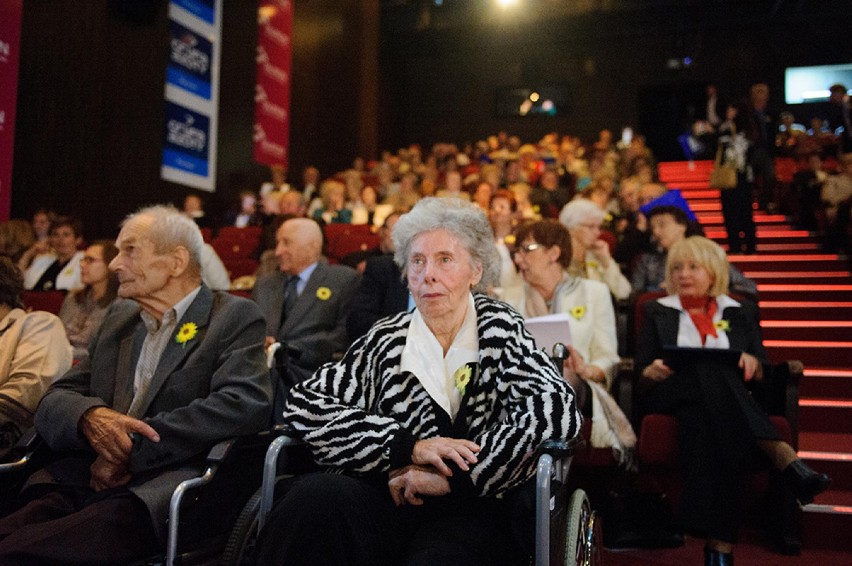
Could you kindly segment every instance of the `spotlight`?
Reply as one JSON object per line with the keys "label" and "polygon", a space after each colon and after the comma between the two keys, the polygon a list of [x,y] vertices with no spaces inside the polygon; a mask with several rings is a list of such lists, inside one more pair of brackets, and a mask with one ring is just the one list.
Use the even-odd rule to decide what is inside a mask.
{"label": "spotlight", "polygon": [[497,0],[499,5],[504,8],[507,8],[516,5],[518,2],[518,0]]}

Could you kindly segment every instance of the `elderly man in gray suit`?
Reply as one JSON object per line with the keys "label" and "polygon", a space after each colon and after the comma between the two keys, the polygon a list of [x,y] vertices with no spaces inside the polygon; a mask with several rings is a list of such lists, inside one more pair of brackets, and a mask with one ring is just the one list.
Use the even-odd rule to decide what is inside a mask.
{"label": "elderly man in gray suit", "polygon": [[170,495],[178,483],[201,472],[207,450],[224,438],[259,432],[270,423],[272,388],[263,353],[264,329],[263,317],[253,302],[207,289],[201,282],[199,261],[203,240],[195,223],[171,207],[154,206],[132,215],[124,222],[116,243],[119,253],[109,266],[118,276],[120,300],[112,306],[89,346],[89,356],[51,386],[38,408],[35,419],[36,429],[60,458],[31,477],[29,490],[40,495],[0,522],[0,563],[128,563],[155,553],[161,547]]}
{"label": "elderly man in gray suit", "polygon": [[252,296],[265,315],[267,324],[267,344],[278,341],[284,345],[288,356],[286,375],[282,375],[284,389],[307,378],[321,365],[332,360],[335,354],[344,352],[349,344],[346,328],[346,319],[358,282],[357,271],[345,266],[330,265],[322,260],[322,230],[314,220],[302,218],[294,218],[284,222],[277,231],[275,254],[279,264],[279,272],[257,281]]}

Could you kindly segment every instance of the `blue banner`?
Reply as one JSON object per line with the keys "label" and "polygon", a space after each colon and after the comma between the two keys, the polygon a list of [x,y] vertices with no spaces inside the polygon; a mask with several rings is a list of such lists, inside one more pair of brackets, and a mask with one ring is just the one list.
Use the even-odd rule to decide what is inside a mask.
{"label": "blue banner", "polygon": [[207,176],[209,169],[209,154],[210,122],[208,117],[172,102],[166,101],[165,146],[163,150],[163,164],[185,172],[203,176]]}
{"label": "blue banner", "polygon": [[202,20],[212,25],[215,21],[215,13],[213,0],[172,0],[174,4],[180,7]]}
{"label": "blue banner", "polygon": [[210,41],[174,21],[170,21],[170,42],[169,63],[167,67],[167,83],[176,86],[203,98],[209,100],[211,96],[211,77],[212,45]]}

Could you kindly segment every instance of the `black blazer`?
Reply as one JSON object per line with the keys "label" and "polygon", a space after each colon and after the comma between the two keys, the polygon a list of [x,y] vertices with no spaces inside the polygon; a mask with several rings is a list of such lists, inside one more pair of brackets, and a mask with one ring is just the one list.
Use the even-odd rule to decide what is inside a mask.
{"label": "black blazer", "polygon": [[[642,370],[656,359],[663,358],[663,346],[676,346],[679,327],[680,311],[662,304],[657,301],[650,301],[643,306],[643,324],[638,337],[635,361],[636,372],[640,374]],[[767,358],[763,347],[756,306],[747,301],[742,301],[740,307],[728,307],[723,312],[723,318],[729,321],[731,329],[727,332],[731,348],[752,354],[762,362]]]}
{"label": "black blazer", "polygon": [[384,317],[408,310],[409,293],[406,283],[402,280],[400,271],[394,261],[392,254],[368,258],[362,279],[352,303],[352,307],[347,320],[347,330],[350,340],[354,341],[367,333],[373,324]]}

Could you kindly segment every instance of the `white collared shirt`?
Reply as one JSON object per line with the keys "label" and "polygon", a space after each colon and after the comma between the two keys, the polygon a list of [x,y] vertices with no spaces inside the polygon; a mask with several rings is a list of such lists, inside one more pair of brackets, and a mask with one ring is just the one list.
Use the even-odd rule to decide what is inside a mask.
{"label": "white collared shirt", "polygon": [[[689,314],[683,307],[679,295],[670,295],[657,300],[661,304],[679,311],[677,346],[682,347],[698,347],[722,349],[730,349],[730,342],[726,331],[716,328],[717,336],[708,335],[703,345],[698,330]],[[713,322],[717,323],[722,320],[724,309],[731,307],[738,307],[742,305],[727,295],[720,295],[716,297],[717,309],[713,317]]]}
{"label": "white collared shirt", "polygon": [[420,382],[435,402],[440,406],[454,419],[458,411],[462,397],[455,385],[454,373],[466,363],[479,363],[479,345],[476,312],[473,296],[469,294],[468,307],[464,320],[445,357],[442,347],[423,319],[419,311],[415,309],[409,327],[405,345],[402,352],[400,368],[402,372],[411,372]]}

